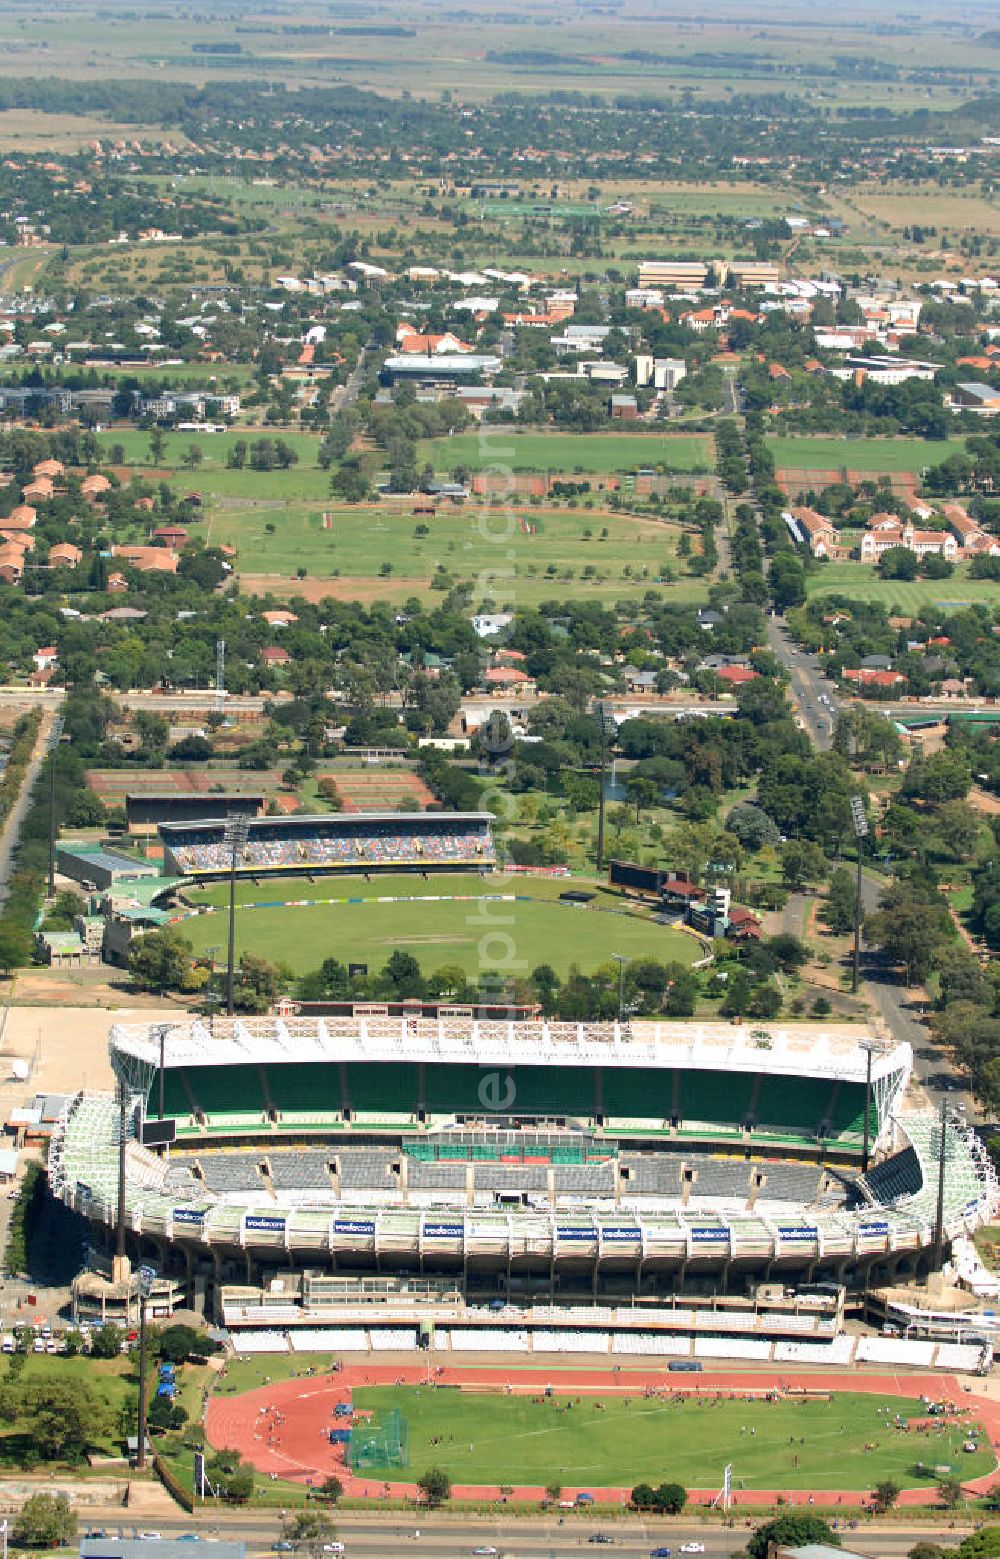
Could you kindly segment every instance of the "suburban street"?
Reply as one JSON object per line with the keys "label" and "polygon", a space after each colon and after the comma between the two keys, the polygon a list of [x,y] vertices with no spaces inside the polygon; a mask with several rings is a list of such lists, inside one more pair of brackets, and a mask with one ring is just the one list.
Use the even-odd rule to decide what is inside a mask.
{"label": "suburban street", "polygon": [[[556,1559],[606,1545],[628,1559],[645,1559],[654,1548],[667,1547],[677,1557],[682,1543],[703,1543],[705,1559],[725,1559],[741,1550],[750,1524],[736,1518],[732,1526],[698,1521],[663,1522],[619,1521],[568,1514],[561,1523],[557,1517],[496,1520],[489,1516],[368,1514],[351,1513],[334,1517],[338,1539],[352,1553],[380,1556],[412,1551],[445,1559],[493,1550],[507,1559]],[[164,1539],[195,1531],[205,1538],[243,1539],[250,1554],[266,1554],[281,1535],[278,1514],[225,1512],[220,1518],[208,1507],[196,1517],[179,1514],[149,1519]],[[920,1538],[942,1539],[941,1521],[928,1515],[928,1520],[884,1525],[866,1523],[844,1536],[845,1546],[872,1559],[902,1559]],[[110,1536],[133,1534],[133,1523],[121,1523],[121,1510],[94,1516],[91,1525]],[[946,1533],[948,1540],[958,1541],[970,1528],[960,1525]],[[590,1541],[598,1534],[611,1540],[605,1544]]]}

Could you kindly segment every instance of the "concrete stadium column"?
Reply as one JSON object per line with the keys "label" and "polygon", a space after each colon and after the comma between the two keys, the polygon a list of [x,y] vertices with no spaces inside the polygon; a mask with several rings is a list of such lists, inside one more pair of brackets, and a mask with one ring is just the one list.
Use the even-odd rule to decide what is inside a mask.
{"label": "concrete stadium column", "polygon": [[341,1195],[341,1161],[339,1153],[330,1161],[329,1168],[334,1194],[339,1199]]}
{"label": "concrete stadium column", "polygon": [[689,1204],[697,1171],[693,1169],[684,1160],[680,1167],[681,1189],[681,1205],[686,1208]]}
{"label": "concrete stadium column", "polygon": [[546,1195],[550,1206],[554,1208],[556,1199],[555,1180],[555,1169],[553,1165],[549,1165],[546,1170]]}
{"label": "concrete stadium column", "polygon": [[405,1151],[401,1150],[399,1160],[400,1169],[399,1178],[399,1183],[401,1192],[402,1206],[408,1206],[409,1202],[408,1168],[409,1158]]}
{"label": "concrete stadium column", "polygon": [[466,1205],[470,1208],[474,1207],[475,1201],[475,1164],[471,1160],[466,1166],[466,1184],[465,1188],[466,1196]]}

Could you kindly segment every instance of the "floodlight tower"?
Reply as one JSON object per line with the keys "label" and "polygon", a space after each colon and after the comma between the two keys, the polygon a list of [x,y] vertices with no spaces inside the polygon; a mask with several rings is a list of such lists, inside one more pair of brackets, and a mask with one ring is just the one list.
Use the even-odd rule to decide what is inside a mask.
{"label": "floodlight tower", "polygon": [[234,1014],[235,936],[235,892],[237,863],[245,851],[248,831],[248,819],[241,814],[231,814],[225,820],[224,840],[228,853],[230,877],[227,983],[227,1013],[231,1018]]}
{"label": "floodlight tower", "polygon": [[857,871],[854,928],[853,966],[852,973],[852,990],[855,994],[859,989],[860,970],[860,955],[863,841],[870,831],[862,797],[856,794],[850,801],[851,816],[856,839],[857,855]]}

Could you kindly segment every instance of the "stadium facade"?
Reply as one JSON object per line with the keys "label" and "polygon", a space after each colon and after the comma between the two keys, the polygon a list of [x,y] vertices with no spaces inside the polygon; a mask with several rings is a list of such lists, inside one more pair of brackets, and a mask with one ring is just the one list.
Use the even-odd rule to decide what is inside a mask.
{"label": "stadium facade", "polygon": [[[855,1286],[926,1276],[935,1259],[938,1171],[943,1160],[942,1234],[945,1244],[989,1218],[996,1184],[974,1135],[902,1109],[912,1061],[909,1046],[881,1042],[858,1025],[751,1028],[720,1023],[583,1024],[353,1016],[201,1021],[115,1028],[109,1042],[118,1095],[79,1092],[67,1105],[51,1146],[49,1172],[56,1194],[91,1221],[95,1248],[121,1240],[131,1256],[152,1259],[191,1303],[223,1319],[227,1286],[278,1287],[299,1274],[298,1296],[333,1281],[358,1290],[369,1280],[411,1282],[498,1304],[519,1292],[541,1302],[672,1297],[699,1279],[725,1293],[768,1281]],[[873,1162],[860,1174],[866,1116]]]}

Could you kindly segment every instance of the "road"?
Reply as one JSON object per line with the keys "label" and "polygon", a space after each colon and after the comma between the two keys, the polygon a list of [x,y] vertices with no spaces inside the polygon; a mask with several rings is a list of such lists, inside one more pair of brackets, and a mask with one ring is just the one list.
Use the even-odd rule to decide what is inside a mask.
{"label": "road", "polygon": [[[508,1559],[558,1559],[607,1546],[628,1559],[645,1559],[654,1548],[667,1547],[677,1557],[682,1543],[703,1543],[705,1559],[726,1559],[742,1550],[748,1524],[738,1519],[732,1527],[702,1521],[652,1522],[567,1515],[561,1525],[557,1517],[513,1519],[441,1515],[361,1514],[353,1512],[335,1518],[337,1537],[350,1555],[382,1556],[408,1552],[451,1559],[490,1547]],[[122,1511],[93,1512],[92,1527],[113,1536],[131,1536],[134,1530],[154,1530],[166,1538],[197,1532],[206,1538],[243,1539],[250,1554],[266,1554],[281,1534],[278,1513],[220,1513],[208,1507],[197,1516],[174,1515],[150,1518],[148,1524],[121,1523]],[[866,1522],[847,1536],[849,1548],[872,1559],[903,1559],[915,1542],[932,1534],[937,1541],[943,1537],[941,1518],[928,1511],[926,1521],[880,1526]],[[970,1529],[962,1525],[947,1533],[949,1541],[956,1541]],[[589,1543],[597,1533],[612,1539],[607,1545]]]}
{"label": "road", "polygon": [[822,752],[832,747],[833,724],[842,704],[822,671],[817,657],[796,645],[783,618],[775,617],[767,619],[767,634],[769,646],[790,675],[790,692],[800,718],[815,747]]}
{"label": "road", "polygon": [[44,707],[35,747],[25,771],[20,791],[0,833],[0,908],[5,903],[9,893],[9,881],[24,819],[30,807],[32,793],[47,752],[58,742],[62,727],[61,698],[54,709],[50,704]]}

